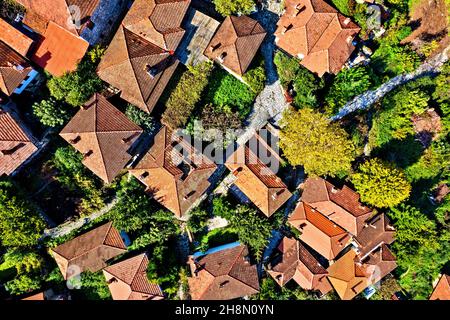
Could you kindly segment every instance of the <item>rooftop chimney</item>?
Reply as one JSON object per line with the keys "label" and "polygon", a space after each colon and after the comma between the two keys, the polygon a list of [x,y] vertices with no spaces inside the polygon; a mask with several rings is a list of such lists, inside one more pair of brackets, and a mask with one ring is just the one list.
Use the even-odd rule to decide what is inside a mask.
{"label": "rooftop chimney", "polygon": [[300,13],[306,9],[305,5],[304,5],[300,3],[298,4],[294,7],[294,10],[293,17],[295,17]]}
{"label": "rooftop chimney", "polygon": [[87,151],[87,152],[83,154],[83,160],[87,158],[93,154],[93,152],[94,151],[91,150]]}
{"label": "rooftop chimney", "polygon": [[353,42],[353,37],[352,36],[348,36],[346,40],[347,43],[350,44],[351,44],[352,40]]}
{"label": "rooftop chimney", "polygon": [[350,23],[351,19],[347,17],[344,21],[343,20],[344,25],[348,25]]}
{"label": "rooftop chimney", "polygon": [[156,68],[149,65],[146,65],[145,70],[147,73],[152,79],[156,76],[157,72]]}
{"label": "rooftop chimney", "polygon": [[75,144],[77,143],[81,140],[81,136],[79,135],[77,135],[74,139],[70,139],[69,142],[71,144]]}
{"label": "rooftop chimney", "polygon": [[284,34],[291,29],[292,29],[293,25],[294,24],[289,24],[288,26],[284,26],[282,30],[281,34]]}
{"label": "rooftop chimney", "polygon": [[146,171],[144,172],[140,175],[140,179],[144,179],[149,176],[149,172]]}
{"label": "rooftop chimney", "polygon": [[227,55],[227,53],[226,52],[222,52],[218,58],[221,63],[223,63],[225,58]]}
{"label": "rooftop chimney", "polygon": [[212,52],[213,52],[219,48],[221,47],[221,43],[220,42],[214,45],[211,45],[210,48]]}

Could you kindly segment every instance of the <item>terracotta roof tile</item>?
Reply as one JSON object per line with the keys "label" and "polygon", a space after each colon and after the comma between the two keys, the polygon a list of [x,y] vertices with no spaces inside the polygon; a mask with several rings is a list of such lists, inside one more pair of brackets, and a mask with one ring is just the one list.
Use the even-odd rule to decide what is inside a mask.
{"label": "terracotta roof tile", "polygon": [[325,72],[338,73],[353,51],[354,49],[352,42],[354,38],[361,29],[349,19],[339,13],[332,7],[323,0],[286,0],[285,5],[285,11],[278,23],[277,29],[275,32],[277,45],[283,50],[290,54],[302,58],[301,64],[321,77]]}
{"label": "terracotta roof tile", "polygon": [[50,22],[43,36],[37,45],[37,50],[32,56],[31,60],[54,76],[61,76],[66,73],[76,70],[78,64],[84,56],[90,44],[83,39],[71,33],[54,23]]}
{"label": "terracotta roof tile", "polygon": [[161,300],[164,296],[160,288],[157,284],[150,283],[146,273],[149,261],[146,254],[141,254],[139,255],[117,263],[105,268],[103,272],[108,283],[111,294],[114,300]]}
{"label": "terracotta roof tile", "polygon": [[243,75],[251,63],[266,35],[266,32],[258,22],[246,16],[230,16],[225,19],[213,37],[204,53],[207,57],[213,60],[220,59],[220,57],[225,55],[222,64],[234,72],[239,75]]}
{"label": "terracotta roof tile", "polygon": [[190,258],[190,265],[194,275],[188,279],[190,289],[190,293],[193,300],[230,300],[249,295],[256,294],[259,290],[259,283],[256,265],[251,265],[247,259],[248,253],[247,247],[242,245],[238,245],[233,247],[224,249],[195,258]]}
{"label": "terracotta roof tile", "polygon": [[0,41],[2,41],[21,55],[25,57],[29,51],[33,43],[33,40],[24,34],[7,22],[0,17]]}
{"label": "terracotta roof tile", "polygon": [[0,40],[0,91],[9,96],[13,93],[15,89],[19,86],[32,70],[32,69],[29,63],[10,47],[7,44]]}
{"label": "terracotta roof tile", "polygon": [[111,182],[130,160],[132,156],[127,152],[130,148],[139,137],[143,130],[135,124],[110,103],[101,94],[95,94],[85,105],[72,119],[61,132],[60,135],[63,138],[84,155],[83,164],[107,183]]}
{"label": "terracotta roof tile", "polygon": [[10,114],[0,109],[0,177],[4,174],[9,175],[15,171],[18,167],[34,153],[37,149],[36,147],[17,122],[13,118]]}
{"label": "terracotta roof tile", "polygon": [[395,232],[394,228],[390,225],[389,220],[385,214],[380,214],[370,219],[358,235],[356,239],[360,246],[360,256],[363,257],[374,249],[382,244],[391,244],[394,240]]}
{"label": "terracotta roof tile", "polygon": [[[179,217],[183,216],[204,193],[210,185],[209,178],[215,171],[217,167],[211,160],[201,154],[185,141],[174,136],[172,140],[172,131],[165,127],[163,127],[156,136],[153,145],[136,166],[129,171],[144,184],[147,186],[148,192],[152,194],[155,199]],[[181,151],[187,157],[185,158],[181,155]]]}
{"label": "terracotta roof tile", "polygon": [[87,270],[94,272],[98,271],[106,267],[106,262],[111,259],[127,251],[126,247],[117,230],[112,225],[112,221],[105,224],[79,236],[56,247],[51,250],[54,257],[63,275],[64,279],[66,279]]}
{"label": "terracotta roof tile", "polygon": [[440,278],[431,295],[429,299],[430,300],[450,300],[450,276],[445,274],[443,274]]}

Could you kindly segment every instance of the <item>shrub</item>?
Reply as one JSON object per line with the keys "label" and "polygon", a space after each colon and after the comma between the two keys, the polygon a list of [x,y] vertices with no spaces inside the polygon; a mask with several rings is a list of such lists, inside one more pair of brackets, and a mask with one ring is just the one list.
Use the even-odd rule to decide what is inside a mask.
{"label": "shrub", "polygon": [[43,125],[51,127],[56,127],[61,126],[67,122],[70,118],[70,115],[66,109],[64,103],[58,102],[55,99],[51,98],[47,100],[42,100],[42,101],[33,105],[33,113],[39,120]]}
{"label": "shrub", "polygon": [[231,112],[228,108],[224,108],[221,110],[216,110],[218,109],[210,104],[203,108],[201,120],[204,129],[216,129],[220,130],[224,132],[229,129],[236,129],[241,128],[242,122],[239,116],[235,113]]}
{"label": "shrub", "polygon": [[133,105],[129,104],[126,109],[125,113],[128,118],[147,132],[151,132],[155,129],[155,125],[154,118],[147,113]]}
{"label": "shrub", "polygon": [[266,83],[266,79],[267,79],[265,71],[264,63],[264,59],[261,57],[258,59],[260,60],[257,66],[249,70],[244,74],[243,79],[249,86],[253,92],[257,95],[263,90]]}
{"label": "shrub", "polygon": [[216,9],[221,15],[225,16],[229,16],[235,14],[241,14],[246,15],[251,13],[255,6],[254,0],[213,0]]}
{"label": "shrub", "polygon": [[23,274],[6,283],[5,286],[8,291],[9,292],[13,295],[19,295],[31,292],[40,288],[41,284],[41,279],[37,276],[32,276],[25,274]]}

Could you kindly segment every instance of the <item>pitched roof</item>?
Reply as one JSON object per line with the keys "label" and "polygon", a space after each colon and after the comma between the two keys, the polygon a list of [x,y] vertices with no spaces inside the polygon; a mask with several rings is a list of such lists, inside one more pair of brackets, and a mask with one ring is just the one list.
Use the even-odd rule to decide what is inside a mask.
{"label": "pitched roof", "polygon": [[13,93],[15,89],[19,86],[32,70],[30,64],[22,57],[4,42],[0,40],[0,91],[9,96]]}
{"label": "pitched roof", "polygon": [[[378,282],[387,275],[394,270],[397,266],[396,259],[392,252],[388,249],[387,245],[383,244],[369,254],[361,262],[367,267],[367,272],[370,274],[369,279],[370,283],[373,284]],[[361,258],[355,257],[357,263]]]}
{"label": "pitched roof", "polygon": [[160,288],[157,284],[150,283],[146,273],[149,261],[147,256],[145,253],[117,263],[103,269],[103,272],[107,281],[112,296],[114,300],[161,300],[164,296]]}
{"label": "pitched roof", "polygon": [[395,229],[390,225],[389,220],[385,214],[380,214],[370,219],[367,223],[366,223],[361,231],[356,238],[357,243],[358,241],[360,252],[360,256],[363,257],[376,248],[382,244],[391,244],[394,240],[395,233]]}
{"label": "pitched roof", "polygon": [[97,70],[99,77],[113,86],[121,90],[122,97],[129,102],[150,113],[156,104],[179,63],[173,55],[185,32],[180,26],[191,0],[136,0],[127,14],[107,50]]}
{"label": "pitched roof", "polygon": [[50,73],[55,76],[61,76],[66,73],[76,70],[78,64],[84,56],[89,46],[89,43],[83,39],[69,32],[65,29],[54,23],[50,22],[47,27],[45,33],[38,42],[36,51],[31,58],[32,61]]}
{"label": "pitched roof", "polygon": [[248,261],[248,250],[246,246],[242,245],[238,245],[233,247],[217,251],[198,257],[190,259],[190,264],[193,275],[188,280],[192,300],[230,300],[249,295],[256,294],[259,290],[259,284],[257,268]]}
{"label": "pitched roof", "polygon": [[0,37],[0,41],[2,41],[21,55],[25,57],[29,51],[33,43],[33,40],[4,20],[4,19],[0,18],[0,31],[1,29]]}
{"label": "pitched roof", "polygon": [[279,245],[277,249],[280,254],[271,261],[267,272],[271,275],[280,286],[283,286],[293,278],[304,290],[319,290],[323,295],[332,289],[326,277],[328,273],[327,271],[316,259],[301,242],[295,239],[284,237]]}
{"label": "pitched roof", "polygon": [[285,0],[285,11],[278,22],[275,34],[277,38],[276,43],[280,48],[293,56],[298,56],[303,57],[301,64],[321,77],[325,72],[338,73],[355,48],[352,44],[354,38],[361,29],[348,18],[339,13],[332,7],[323,0]]}
{"label": "pitched roof", "polygon": [[260,24],[255,20],[246,16],[229,16],[223,22],[210,42],[204,53],[207,57],[213,60],[218,59],[222,65],[239,75],[243,75],[251,63],[264,39],[267,33]]}
{"label": "pitched roof", "polygon": [[61,132],[60,135],[64,139],[80,152],[84,154],[83,164],[107,183],[110,183],[119,173],[130,160],[131,156],[128,152],[130,148],[138,138],[143,131],[140,127],[135,124],[109,102],[106,98],[99,94],[95,94],[80,110],[71,120]]}
{"label": "pitched roof", "polygon": [[163,127],[155,137],[153,145],[136,166],[129,171],[144,184],[147,186],[147,190],[153,195],[155,199],[179,217],[183,216],[202,195],[210,185],[209,178],[215,171],[217,167],[214,163],[184,140],[177,136],[167,127]]}
{"label": "pitched roof", "polygon": [[302,195],[302,201],[306,202],[346,230],[356,236],[363,229],[365,221],[369,218],[373,210],[365,206],[359,201],[360,198],[358,193],[345,186],[340,190],[327,181],[321,178],[308,178],[305,183]]}
{"label": "pitched roof", "polygon": [[112,226],[112,221],[81,235],[54,248],[51,251],[63,275],[64,279],[74,276],[84,271],[96,272],[106,267],[106,262],[111,259],[127,251],[126,247],[117,229]]}
{"label": "pitched roof", "polygon": [[21,127],[10,114],[0,109],[0,177],[4,174],[9,175],[14,172],[17,168],[35,152],[37,148]]}
{"label": "pitched roof", "polygon": [[230,171],[232,171],[236,179],[234,183],[263,213],[269,217],[279,209],[292,195],[281,179],[276,175],[275,171],[278,170],[280,158],[276,151],[271,148],[269,143],[257,133],[245,144],[239,147],[227,160],[225,164]]}
{"label": "pitched roof", "polygon": [[450,276],[445,274],[443,274],[440,278],[431,295],[429,299],[430,300],[450,300]]}
{"label": "pitched roof", "polygon": [[[94,13],[100,3],[100,0],[54,0],[50,1],[46,0],[15,0],[19,3],[24,6],[27,10],[24,20],[24,23],[39,32],[44,32],[47,23],[51,21],[75,35],[80,35],[89,19]],[[76,19],[80,25],[78,29],[74,23],[69,23]]]}
{"label": "pitched roof", "polygon": [[307,244],[316,251],[329,260],[333,260],[350,242],[351,238],[345,230],[330,220],[320,212],[316,210],[306,203],[302,201],[300,201],[293,213],[288,220],[290,224],[301,232],[299,239]]}

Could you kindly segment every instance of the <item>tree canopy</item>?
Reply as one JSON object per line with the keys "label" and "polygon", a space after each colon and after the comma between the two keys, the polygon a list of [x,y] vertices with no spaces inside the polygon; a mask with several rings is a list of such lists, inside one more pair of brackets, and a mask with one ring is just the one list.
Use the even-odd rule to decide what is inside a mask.
{"label": "tree canopy", "polygon": [[251,12],[255,6],[254,0],[213,0],[216,9],[221,15],[225,16],[229,16],[235,14],[242,14],[246,15],[251,13]]}
{"label": "tree canopy", "polygon": [[33,113],[39,120],[43,125],[51,127],[56,127],[61,126],[66,123],[66,121],[70,119],[70,115],[63,102],[58,102],[53,98],[49,98],[51,99],[41,101],[33,105]]}

